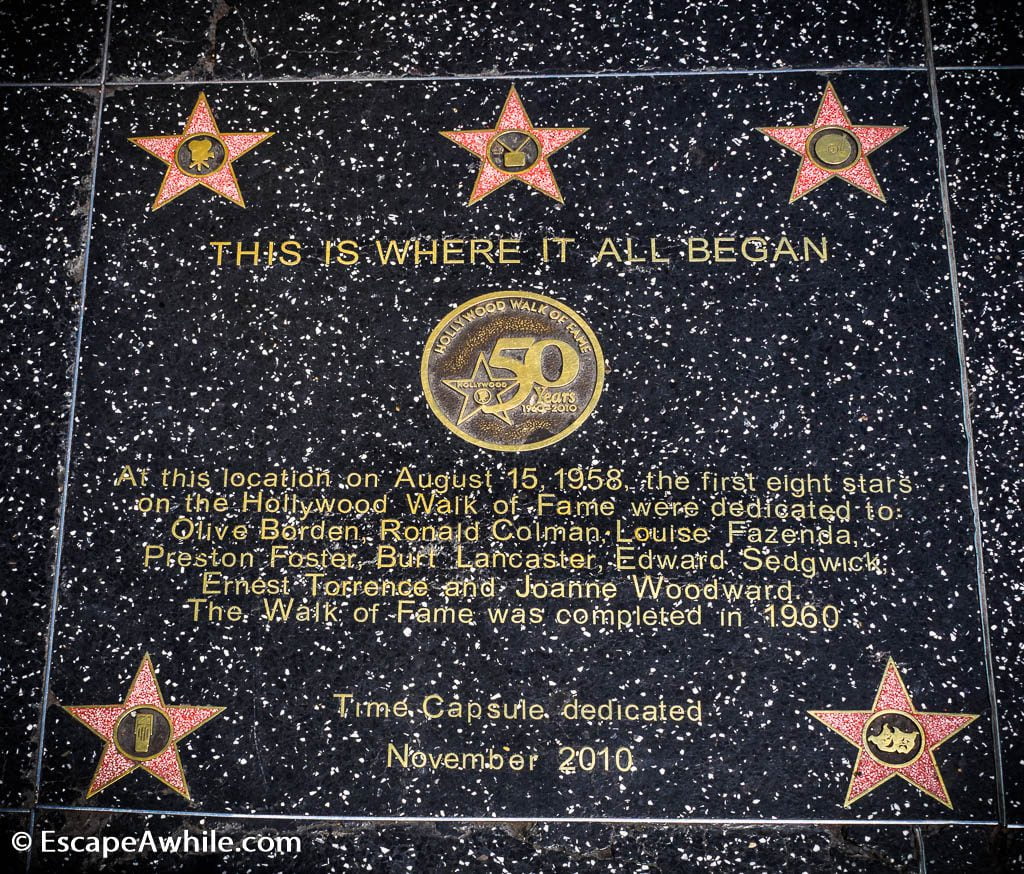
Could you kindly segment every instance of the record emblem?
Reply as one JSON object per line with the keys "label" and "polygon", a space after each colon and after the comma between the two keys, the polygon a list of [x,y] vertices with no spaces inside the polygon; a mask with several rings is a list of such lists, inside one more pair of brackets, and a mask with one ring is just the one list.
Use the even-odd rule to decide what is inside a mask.
{"label": "record emblem", "polygon": [[535,449],[557,442],[578,428],[594,410],[603,387],[605,364],[598,340],[585,320],[570,308],[550,298],[530,292],[504,291],[479,296],[457,307],[435,327],[426,344],[421,365],[421,380],[429,406],[447,428],[471,443],[493,450],[520,451]]}
{"label": "record emblem", "polygon": [[760,127],[756,130],[802,157],[790,195],[790,204],[805,196],[834,177],[838,177],[883,202],[886,198],[867,157],[905,130],[904,126],[882,125],[856,125],[852,123],[831,82],[828,82],[815,118],[810,125],[782,127]]}

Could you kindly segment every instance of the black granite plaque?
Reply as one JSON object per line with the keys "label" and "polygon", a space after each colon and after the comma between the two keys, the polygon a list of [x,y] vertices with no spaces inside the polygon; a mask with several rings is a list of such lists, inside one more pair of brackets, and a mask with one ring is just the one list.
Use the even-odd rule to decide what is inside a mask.
{"label": "black granite plaque", "polygon": [[[322,815],[762,820],[989,819],[994,815],[990,738],[968,499],[959,374],[925,76],[917,73],[742,78],[348,84],[132,89],[109,95],[105,111],[60,604],[44,799],[66,805],[102,793],[107,804],[168,808]],[[806,155],[782,148],[805,130]]]}

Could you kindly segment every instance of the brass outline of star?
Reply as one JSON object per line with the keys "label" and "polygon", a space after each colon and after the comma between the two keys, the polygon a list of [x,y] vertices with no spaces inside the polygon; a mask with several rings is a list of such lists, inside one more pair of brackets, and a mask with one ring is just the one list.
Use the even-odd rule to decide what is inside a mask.
{"label": "brass outline of star", "polygon": [[[514,85],[509,90],[494,128],[459,131],[441,131],[441,135],[480,158],[480,167],[467,205],[473,205],[516,178],[560,203],[565,202],[547,158],[588,131],[590,128],[537,128],[533,126]],[[538,159],[530,168],[518,173],[507,172],[495,166],[487,156],[487,151],[495,136],[507,131],[517,131],[530,134],[540,146]]]}
{"label": "brass outline of star", "polygon": [[[889,658],[870,711],[807,711],[810,715],[857,747],[858,752],[844,804],[847,808],[895,776],[900,777],[949,809],[953,808],[933,751],[978,718],[977,714],[934,713],[916,710],[895,662]],[[875,714],[889,711],[905,714],[920,725],[923,731],[922,748],[917,757],[906,765],[898,766],[881,763],[870,754],[863,731]]]}
{"label": "brass outline of star", "polygon": [[[165,705],[151,658],[146,652],[122,702],[114,705],[60,705],[74,718],[106,742],[86,797],[90,798],[122,779],[140,767],[185,798],[191,800],[177,744],[207,722],[223,712],[224,707],[203,705]],[[167,719],[171,727],[170,741],[158,755],[146,760],[132,759],[120,752],[114,740],[114,730],[122,714],[139,707],[149,707],[159,710]],[[114,776],[105,773],[105,769],[113,769]]]}
{"label": "brass outline of star", "polygon": [[[168,167],[150,210],[154,211],[200,185],[244,208],[245,204],[232,163],[270,138],[276,132],[220,133],[205,93],[201,92],[181,134],[140,137],[130,137],[129,141],[160,160]],[[184,142],[197,134],[207,134],[219,141],[225,152],[224,163],[215,171],[205,176],[199,176],[187,173],[177,166],[175,155]]]}
{"label": "brass outline of star", "polygon": [[[512,424],[507,411],[492,412],[483,405],[477,404],[474,409],[467,413],[467,409],[474,403],[472,396],[473,390],[462,389],[453,384],[466,380],[445,379],[442,383],[463,396],[463,403],[456,425],[461,426],[481,412],[492,415],[510,425]],[[486,381],[493,383],[507,382],[509,385],[495,392],[495,398],[500,400],[501,394],[512,388],[518,388],[518,380],[512,379],[495,377],[484,355],[480,353],[470,381],[478,383],[485,381],[477,377],[482,367],[487,377]]]}
{"label": "brass outline of star", "polygon": [[[761,127],[755,128],[774,141],[796,153],[802,158],[790,195],[789,204],[794,202],[822,185],[834,176],[838,176],[863,191],[886,203],[886,198],[867,158],[872,153],[908,128],[904,126],[857,125],[852,124],[830,80],[820,101],[816,116],[811,125],[786,127]],[[823,167],[814,161],[808,152],[807,145],[814,133],[824,128],[840,128],[855,138],[861,150],[856,161],[848,167],[836,170]]]}

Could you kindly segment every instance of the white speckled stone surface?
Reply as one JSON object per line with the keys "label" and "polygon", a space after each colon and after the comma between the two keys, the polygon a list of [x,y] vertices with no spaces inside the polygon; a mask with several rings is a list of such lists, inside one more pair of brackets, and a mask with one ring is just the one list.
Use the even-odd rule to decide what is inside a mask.
{"label": "white speckled stone surface", "polygon": [[1024,586],[1019,575],[1024,549],[1019,479],[1022,432],[1019,422],[1022,383],[1021,342],[1024,293],[1021,222],[1024,218],[1021,197],[1024,180],[1016,158],[1024,139],[1014,120],[1024,106],[1024,77],[1018,72],[984,72],[943,73],[939,85],[947,145],[947,156],[972,403],[995,674],[1001,714],[1003,757],[1010,819],[1017,822],[1024,820],[1024,719],[1020,691],[1024,673]]}
{"label": "white speckled stone surface", "polygon": [[3,293],[0,299],[4,370],[0,388],[0,441],[4,447],[0,457],[0,603],[3,617],[0,634],[4,657],[0,666],[0,730],[4,749],[0,761],[0,807],[30,804],[35,792],[38,727],[46,655],[56,538],[84,251],[85,216],[95,104],[91,96],[65,90],[8,89],[0,92],[0,127],[6,147],[0,155],[0,181],[4,192],[0,207],[4,231],[0,244],[0,271]]}
{"label": "white speckled stone surface", "polygon": [[[69,87],[5,89],[0,321],[6,329],[3,583],[0,846],[10,870],[451,871],[1015,872],[1021,864],[1019,833],[990,825],[1021,823],[1019,567],[1020,249],[1019,72],[940,68],[1020,63],[1019,10],[932,0],[930,55],[923,6],[911,1],[749,5],[744,3],[508,4],[456,9],[449,4],[216,2],[182,5],[9,3],[0,13],[0,83],[65,82]],[[814,598],[840,603],[853,620],[831,633],[749,627],[738,633],[644,631],[629,640],[606,630],[375,633],[365,629],[195,625],[181,607],[182,572],[139,572],[135,550],[163,524],[131,513],[109,482],[117,460],[204,465],[471,468],[496,461],[445,430],[424,404],[417,371],[426,331],[455,305],[488,289],[526,287],[563,300],[587,318],[609,358],[607,388],[592,417],[571,437],[531,456],[546,471],[566,463],[622,463],[629,476],[649,467],[899,471],[921,486],[903,506],[910,518],[863,536],[886,545],[892,572],[883,579],[840,573],[814,583]],[[340,683],[371,696],[442,687],[526,695],[557,707],[567,695],[652,697],[701,690],[705,725],[575,728],[571,739],[633,746],[644,767],[617,779],[388,772],[380,760],[381,726],[340,719],[327,692]],[[295,268],[225,270],[212,265],[208,241],[332,237],[522,236],[528,248],[544,236],[660,238],[675,259],[688,235],[779,234],[829,237],[827,264],[619,266],[539,263],[500,267],[326,268],[311,257]],[[808,710],[869,708],[887,658],[895,658],[918,708],[981,716],[935,752],[952,810],[898,779],[843,807],[856,748],[808,717]],[[87,799],[102,743],[56,705],[120,702],[144,651],[151,652],[167,703],[224,705],[224,713],[178,744],[191,801],[140,771]],[[589,131],[550,159],[565,205],[513,183],[466,208],[478,161],[437,133],[490,125],[513,82],[537,126],[581,126]],[[799,159],[754,128],[808,124],[830,79],[855,124],[907,125],[908,130],[870,156],[885,204],[835,178],[793,205],[787,202]],[[164,168],[127,138],[178,132],[202,89],[223,131],[277,132],[234,165],[247,210],[199,188],[151,213]],[[255,855],[42,854],[41,834],[168,835],[211,826],[229,835],[300,835],[303,853],[283,860]],[[387,731],[428,748],[502,743],[558,745],[561,729],[413,723]],[[956,335],[933,99],[940,103],[964,332]],[[595,823],[359,823],[368,816],[591,818]],[[979,501],[989,614],[979,613],[972,497]],[[962,338],[979,476],[973,493],[963,423]],[[67,507],[60,515],[68,402],[74,389],[75,429]],[[90,175],[97,93],[75,85],[106,80],[95,189]],[[999,699],[1004,792],[998,791],[987,668]],[[49,686],[41,783],[35,773],[44,682]],[[86,230],[91,234],[84,314],[78,309]],[[31,858],[9,848],[16,830],[35,834]],[[62,551],[57,613],[49,614],[56,551]],[[611,823],[614,818],[676,820],[676,826]],[[795,825],[735,825],[777,818]],[[81,365],[73,367],[81,313]]]}
{"label": "white speckled stone surface", "polygon": [[923,26],[919,9],[904,0],[846,0],[798,5],[774,3],[755,10],[743,1],[669,3],[632,0],[611,6],[594,0],[571,3],[527,2],[462,6],[437,0],[413,4],[376,0],[322,5],[314,0],[302,0],[283,6],[274,2],[214,3],[185,10],[168,5],[156,10],[117,0],[113,8],[110,71],[113,78],[126,80],[235,79],[332,76],[488,75],[514,73],[801,67],[924,65]]}

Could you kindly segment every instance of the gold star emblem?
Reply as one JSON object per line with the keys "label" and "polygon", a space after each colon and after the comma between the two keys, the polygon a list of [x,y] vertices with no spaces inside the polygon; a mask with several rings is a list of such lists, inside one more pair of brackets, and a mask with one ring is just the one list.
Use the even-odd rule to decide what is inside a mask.
{"label": "gold star emblem", "polygon": [[788,202],[792,203],[837,176],[883,202],[885,197],[867,156],[907,129],[901,126],[857,125],[852,124],[830,81],[822,97],[816,116],[811,125],[787,127],[758,127],[758,131],[799,155],[802,158]]}
{"label": "gold star emblem", "polygon": [[495,377],[491,368],[482,352],[478,357],[477,363],[472,377],[468,379],[445,379],[442,383],[463,396],[463,403],[457,422],[459,427],[481,412],[495,416],[511,426],[511,422],[502,395],[510,390],[518,390],[519,380]]}
{"label": "gold star emblem", "polygon": [[494,128],[462,131],[443,131],[441,134],[481,159],[480,165],[468,204],[473,205],[511,181],[518,180],[560,203],[564,201],[547,158],[586,132],[589,128],[542,128],[534,127],[514,86],[509,91]]}
{"label": "gold star emblem", "polygon": [[200,705],[168,705],[164,702],[149,653],[144,656],[122,703],[107,705],[70,705],[63,708],[73,717],[87,727],[106,744],[86,796],[91,797],[136,770],[141,768],[187,799],[191,798],[185,778],[178,747],[179,742],[223,711],[224,707]]}
{"label": "gold star emblem", "polygon": [[977,715],[924,712],[915,709],[895,662],[889,659],[871,709],[855,711],[808,711],[811,715],[859,749],[844,805],[849,806],[892,778],[898,776],[950,809],[952,805],[933,751],[976,719]]}
{"label": "gold star emblem", "polygon": [[221,133],[218,127],[205,94],[201,92],[181,134],[137,137],[129,138],[131,142],[163,162],[167,169],[151,209],[156,210],[196,187],[202,186],[244,208],[245,204],[233,166],[235,161],[273,136],[274,132],[242,133]]}

